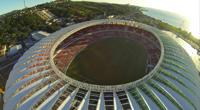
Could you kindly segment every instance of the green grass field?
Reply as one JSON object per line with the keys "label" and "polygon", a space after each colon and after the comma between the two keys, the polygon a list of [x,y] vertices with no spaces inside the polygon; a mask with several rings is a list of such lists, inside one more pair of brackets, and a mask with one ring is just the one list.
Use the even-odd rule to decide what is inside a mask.
{"label": "green grass field", "polygon": [[98,41],[90,45],[79,53],[72,62],[69,67],[66,73],[66,75],[67,75],[75,79],[80,81],[94,84],[105,85],[112,85],[121,84],[129,82],[134,81],[146,75],[145,71],[147,58],[147,54],[143,46],[140,44],[134,41],[124,38],[119,37],[121,38],[109,38],[101,40]]}

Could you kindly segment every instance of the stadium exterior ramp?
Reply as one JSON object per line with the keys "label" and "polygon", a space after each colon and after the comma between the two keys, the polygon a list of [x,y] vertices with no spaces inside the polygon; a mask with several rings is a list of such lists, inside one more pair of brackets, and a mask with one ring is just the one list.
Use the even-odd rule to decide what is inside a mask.
{"label": "stadium exterior ramp", "polygon": [[[48,37],[43,39],[37,43],[27,51],[25,53],[18,61],[11,72],[6,85],[6,91],[4,97],[4,110],[46,110],[50,109],[57,110],[72,110],[76,109],[81,110],[151,110],[200,110],[200,79],[198,75],[198,72],[190,58],[180,45],[179,45],[166,34],[157,29],[147,25],[131,21],[106,19],[104,20],[97,20],[89,21],[73,25],[62,29],[52,34]],[[98,85],[82,82],[66,76],[63,72],[58,69],[54,61],[55,53],[56,49],[61,42],[72,34],[84,28],[96,25],[100,25],[102,24],[117,24],[125,26],[133,27],[148,31],[154,35],[158,41],[159,44],[160,54],[159,60],[151,71],[147,75],[142,78],[132,82],[118,85]]]}

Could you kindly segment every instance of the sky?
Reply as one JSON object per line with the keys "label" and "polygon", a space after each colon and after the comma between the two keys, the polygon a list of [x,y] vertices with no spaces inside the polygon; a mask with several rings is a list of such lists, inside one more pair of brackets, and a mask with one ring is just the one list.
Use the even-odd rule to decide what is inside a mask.
{"label": "sky", "polygon": [[[200,0],[71,0],[74,1],[86,1],[105,2],[122,4],[128,4],[141,6],[146,7],[154,8],[158,9],[172,12],[177,13],[181,15],[186,17],[189,20],[190,24],[189,30],[196,36],[200,38]],[[11,11],[16,9],[20,9],[24,8],[24,0],[0,0],[0,15]],[[26,2],[26,6],[30,7],[34,5],[52,1],[54,0],[25,0]]]}
{"label": "sky", "polygon": [[[24,7],[24,0],[0,0],[0,15],[3,14],[4,14],[11,11],[18,9],[23,9]],[[27,6],[27,7],[31,7],[36,5],[39,4],[52,1],[54,0],[25,0],[25,2]]]}

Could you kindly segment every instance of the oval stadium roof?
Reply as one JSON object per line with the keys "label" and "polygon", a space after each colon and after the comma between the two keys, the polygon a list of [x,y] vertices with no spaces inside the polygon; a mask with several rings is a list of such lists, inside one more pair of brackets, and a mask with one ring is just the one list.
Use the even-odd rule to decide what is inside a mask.
{"label": "oval stadium roof", "polygon": [[[62,29],[41,40],[28,50],[18,61],[11,72],[6,85],[6,91],[4,97],[4,110],[28,110],[30,109],[47,110],[51,109],[56,110],[72,110],[76,109],[81,110],[150,110],[198,110],[200,107],[200,80],[197,69],[195,67],[191,59],[187,54],[184,49],[166,34],[157,29],[147,25],[131,21],[106,19],[104,20],[97,20],[89,21],[73,25]],[[102,24],[118,24],[126,26],[136,27],[147,31],[153,34],[157,38],[160,45],[160,49],[161,51],[159,60],[153,69],[147,75],[140,79],[129,83],[118,85],[97,85],[79,81],[66,76],[63,72],[58,69],[53,59],[57,48],[62,41],[72,34],[87,27]]]}

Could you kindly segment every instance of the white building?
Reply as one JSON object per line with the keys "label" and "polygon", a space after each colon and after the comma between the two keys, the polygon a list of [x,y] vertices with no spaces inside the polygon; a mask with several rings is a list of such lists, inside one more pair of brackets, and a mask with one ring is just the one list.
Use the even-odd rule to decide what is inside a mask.
{"label": "white building", "polygon": [[55,15],[48,10],[46,9],[39,11],[36,12],[38,16],[39,16],[43,19],[48,21],[51,20],[55,19],[57,17]]}
{"label": "white building", "polygon": [[18,45],[12,46],[9,50],[7,54],[8,56],[16,54],[21,48],[22,50],[22,45],[20,44]]}
{"label": "white building", "polygon": [[2,45],[4,46],[0,46],[0,56],[1,56],[5,55],[6,51],[7,50],[6,45]]}
{"label": "white building", "polygon": [[[131,21],[119,20],[113,20],[109,19],[107,20],[96,20],[84,22],[67,27],[56,32],[41,40],[27,51],[18,61],[11,72],[6,85],[6,89],[4,97],[4,110],[66,110],[70,109],[85,110],[199,110],[200,106],[199,101],[200,103],[200,78],[197,70],[189,55],[184,51],[182,47],[175,42],[169,35],[162,32],[160,30],[147,25]],[[149,63],[154,64],[154,68],[151,69],[148,74],[138,80],[127,83],[115,85],[97,85],[92,83],[88,83],[77,80],[66,75],[60,68],[65,61],[69,54],[65,53],[70,44],[90,36],[92,42],[96,36],[101,37],[111,30],[113,34],[127,33],[127,36],[121,36],[124,37],[128,37],[134,40],[140,41],[143,46],[153,50],[148,52],[149,58]],[[61,62],[59,67],[55,62],[55,57],[58,55],[62,55],[58,57],[57,61]],[[81,42],[78,44],[85,43],[86,42]],[[63,43],[63,47],[59,45]],[[92,33],[92,37],[89,33],[86,32]],[[74,34],[76,37],[72,38]],[[65,68],[68,65],[64,65]],[[86,43],[85,45],[90,45]]]}
{"label": "white building", "polygon": [[31,37],[35,40],[38,41],[50,35],[50,34],[44,31],[38,31],[31,33]]}

